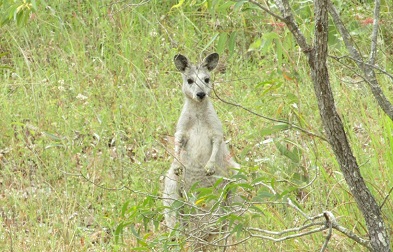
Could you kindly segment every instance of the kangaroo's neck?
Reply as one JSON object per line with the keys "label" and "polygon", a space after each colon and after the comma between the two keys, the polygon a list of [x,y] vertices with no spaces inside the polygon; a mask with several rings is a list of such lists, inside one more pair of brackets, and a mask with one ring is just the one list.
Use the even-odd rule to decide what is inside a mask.
{"label": "kangaroo's neck", "polygon": [[185,98],[184,108],[188,110],[193,111],[193,113],[200,114],[204,114],[208,111],[214,110],[213,106],[209,98],[207,97],[203,98],[205,99],[201,101],[197,101],[188,97]]}

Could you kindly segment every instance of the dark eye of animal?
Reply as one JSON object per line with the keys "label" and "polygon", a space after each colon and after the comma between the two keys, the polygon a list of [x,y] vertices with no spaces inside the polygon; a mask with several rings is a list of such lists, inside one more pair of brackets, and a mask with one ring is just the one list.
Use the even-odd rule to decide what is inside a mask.
{"label": "dark eye of animal", "polygon": [[209,83],[210,79],[209,78],[205,78],[205,83]]}
{"label": "dark eye of animal", "polygon": [[187,79],[188,84],[193,84],[194,82],[194,80],[192,79]]}

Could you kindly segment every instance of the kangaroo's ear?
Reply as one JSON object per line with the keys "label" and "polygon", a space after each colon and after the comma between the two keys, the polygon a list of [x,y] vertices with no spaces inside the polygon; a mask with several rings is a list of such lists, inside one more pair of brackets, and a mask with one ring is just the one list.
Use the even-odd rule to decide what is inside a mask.
{"label": "kangaroo's ear", "polygon": [[186,68],[190,67],[190,63],[188,59],[184,56],[180,54],[176,54],[174,58],[174,63],[176,67],[180,72],[184,72],[186,69]]}
{"label": "kangaroo's ear", "polygon": [[203,60],[203,61],[201,65],[204,67],[205,67],[209,70],[207,71],[212,71],[217,66],[219,59],[219,54],[217,53],[213,53],[209,55]]}

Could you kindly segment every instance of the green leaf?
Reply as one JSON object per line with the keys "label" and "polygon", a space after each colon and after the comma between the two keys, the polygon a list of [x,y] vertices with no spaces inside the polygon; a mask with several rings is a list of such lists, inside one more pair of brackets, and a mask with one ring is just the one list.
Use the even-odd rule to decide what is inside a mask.
{"label": "green leaf", "polygon": [[212,43],[216,40],[220,33],[216,33],[218,34],[215,34],[212,38],[206,45],[202,50],[202,51],[206,51],[206,49],[210,47]]}
{"label": "green leaf", "polygon": [[128,204],[129,206],[130,201],[126,201],[123,205],[121,211],[121,215],[123,218],[128,209]]}
{"label": "green leaf", "polygon": [[272,198],[276,196],[275,194],[271,193],[268,189],[264,188],[260,189],[257,193],[256,198],[261,199]]}
{"label": "green leaf", "polygon": [[289,129],[289,124],[279,123],[277,124],[267,128],[265,128],[261,131],[260,132],[261,136],[264,136],[274,134],[274,133]]}
{"label": "green leaf", "polygon": [[278,198],[283,198],[289,194],[297,190],[298,190],[298,188],[294,186],[290,186],[292,187],[287,188],[279,195],[280,197]]}
{"label": "green leaf", "polygon": [[236,235],[238,239],[239,239],[242,233],[243,229],[243,225],[244,224],[240,223],[238,224],[234,227],[232,232],[235,233],[236,231]]}
{"label": "green leaf", "polygon": [[31,1],[32,7],[34,11],[37,10],[37,5],[35,0],[31,0],[30,3]]}
{"label": "green leaf", "polygon": [[53,140],[60,141],[64,138],[62,138],[57,136],[53,134],[46,132],[42,132],[45,136]]}
{"label": "green leaf", "polygon": [[125,227],[131,224],[130,222],[123,223],[123,222],[119,224],[116,228],[115,233],[114,231],[115,237],[115,242],[118,243],[119,243],[119,240],[122,236],[124,228]]}
{"label": "green leaf", "polygon": [[237,11],[242,8],[243,5],[249,1],[247,0],[242,0],[244,1],[239,1],[234,5],[233,10],[236,11]]}
{"label": "green leaf", "polygon": [[254,185],[260,182],[266,183],[265,182],[266,178],[262,177],[258,177],[252,181],[251,184],[252,185]]}
{"label": "green leaf", "polygon": [[297,103],[299,102],[299,98],[297,97],[298,96],[292,93],[286,93],[286,101],[289,103]]}
{"label": "green leaf", "polygon": [[216,188],[221,184],[224,178],[223,177],[219,177],[216,181],[213,186]]}
{"label": "green leaf", "polygon": [[11,67],[3,65],[2,67],[0,64],[0,69],[13,69]]}
{"label": "green leaf", "polygon": [[217,51],[220,55],[221,54],[223,53],[225,49],[228,36],[228,34],[226,33],[220,33],[217,45]]}
{"label": "green leaf", "polygon": [[232,32],[229,39],[229,43],[228,47],[229,51],[229,55],[232,55],[234,53],[236,42],[236,37],[237,33],[236,32]]}
{"label": "green leaf", "polygon": [[249,46],[249,47],[248,51],[250,52],[251,51],[255,51],[259,50],[262,44],[262,39],[260,38],[256,40]]}
{"label": "green leaf", "polygon": [[247,180],[247,176],[245,174],[239,173],[231,177],[232,179],[239,180]]}
{"label": "green leaf", "polygon": [[147,244],[142,238],[137,230],[136,231],[134,225],[130,225],[131,233],[132,231],[133,235],[137,238],[139,244],[140,244],[145,247],[147,246]]}
{"label": "green leaf", "polygon": [[254,204],[250,206],[250,209],[252,209],[257,212],[261,214],[262,216],[264,213],[264,211],[256,205]]}
{"label": "green leaf", "polygon": [[301,185],[304,183],[308,183],[309,182],[309,178],[298,172],[295,172],[292,176],[291,181],[293,181],[295,183],[300,186]]}
{"label": "green leaf", "polygon": [[179,0],[179,3],[172,6],[170,10],[171,12],[173,9],[180,8],[181,8],[185,1],[186,0]]}
{"label": "green leaf", "polygon": [[209,195],[213,193],[213,188],[209,187],[200,187],[202,188],[197,188],[195,191],[199,193],[198,198],[201,198],[203,196]]}
{"label": "green leaf", "polygon": [[287,147],[276,141],[275,140],[275,144],[280,153],[290,159],[293,163],[298,164],[299,164],[301,157],[301,150],[297,147],[295,146],[294,145],[292,150],[289,150]]}
{"label": "green leaf", "polygon": [[282,45],[280,41],[280,40],[277,39],[276,42],[276,52],[277,64],[280,66],[282,66],[283,62],[283,50]]}
{"label": "green leaf", "polygon": [[278,34],[274,32],[269,32],[271,33],[265,33],[263,36],[263,42],[260,47],[262,53],[267,53],[271,48],[273,44],[273,41],[279,39],[279,35]]}
{"label": "green leaf", "polygon": [[263,87],[267,85],[272,85],[278,81],[279,80],[275,80],[271,79],[272,80],[267,80],[259,82],[254,86],[257,88]]}
{"label": "green leaf", "polygon": [[237,186],[235,187],[237,187],[247,190],[251,190],[255,188],[250,184],[248,183],[239,183],[235,185]]}

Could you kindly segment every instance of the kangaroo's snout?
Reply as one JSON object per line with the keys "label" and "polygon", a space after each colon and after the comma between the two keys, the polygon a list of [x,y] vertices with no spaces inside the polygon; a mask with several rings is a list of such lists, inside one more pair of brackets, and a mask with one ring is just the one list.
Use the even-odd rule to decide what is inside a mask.
{"label": "kangaroo's snout", "polygon": [[206,93],[204,92],[199,92],[196,94],[199,99],[202,100],[206,95]]}

